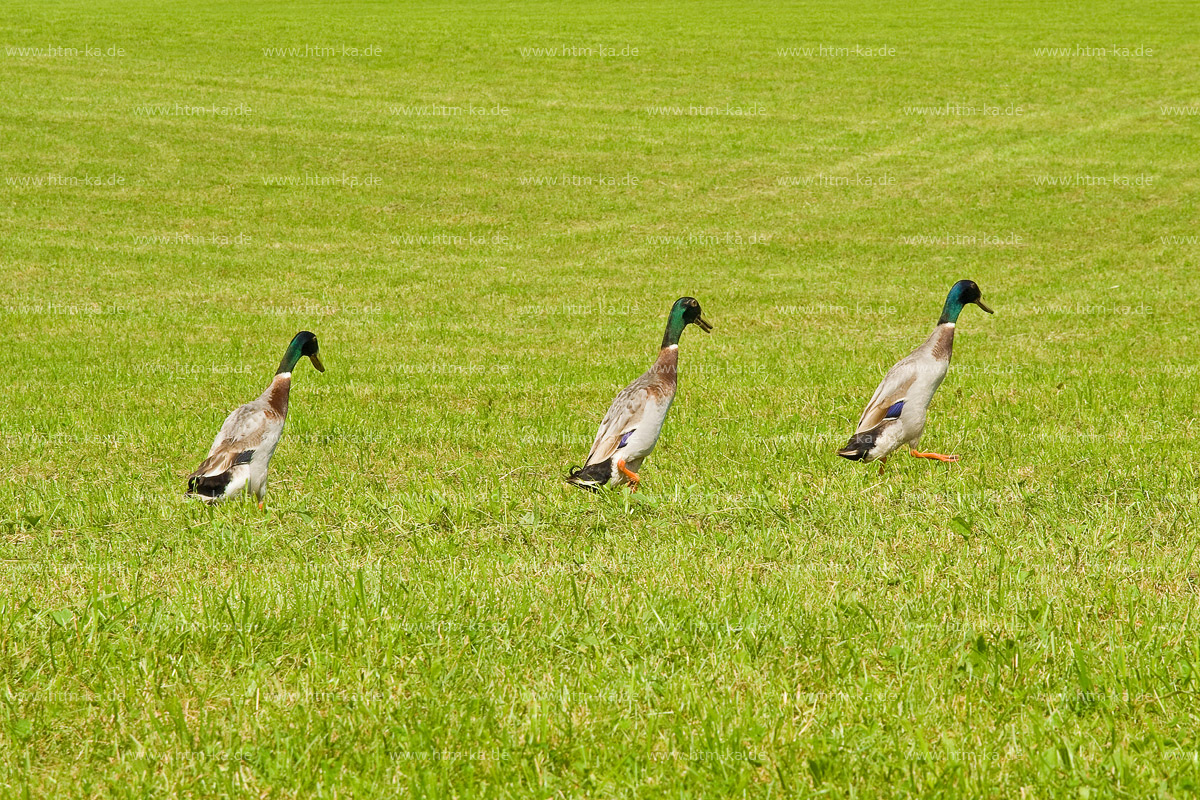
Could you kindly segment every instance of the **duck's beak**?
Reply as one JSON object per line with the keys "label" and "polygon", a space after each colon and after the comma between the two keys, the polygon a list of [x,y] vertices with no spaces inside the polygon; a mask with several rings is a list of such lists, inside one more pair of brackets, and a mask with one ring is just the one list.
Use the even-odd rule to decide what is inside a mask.
{"label": "duck's beak", "polygon": [[320,372],[324,372],[325,369],[317,354],[313,354],[309,356],[309,357],[314,367]]}
{"label": "duck's beak", "polygon": [[703,331],[707,333],[711,332],[713,326],[701,316],[696,319],[695,324]]}
{"label": "duck's beak", "polygon": [[975,301],[980,308],[987,313],[992,314],[995,312],[983,303],[982,299],[979,300]]}

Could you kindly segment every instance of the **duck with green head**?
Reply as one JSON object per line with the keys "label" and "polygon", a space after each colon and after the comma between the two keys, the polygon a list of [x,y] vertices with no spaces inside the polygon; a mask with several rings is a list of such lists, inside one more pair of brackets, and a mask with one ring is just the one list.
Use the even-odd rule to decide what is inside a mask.
{"label": "duck with green head", "polygon": [[640,482],[638,471],[643,461],[654,449],[677,389],[679,340],[684,329],[691,323],[707,333],[713,328],[702,316],[699,302],[691,297],[681,297],[671,308],[658,357],[650,369],[619,393],[601,422],[589,455],[583,467],[573,469],[567,477],[568,483],[594,491],[603,486],[614,488],[629,484],[635,492]]}
{"label": "duck with green head", "polygon": [[952,287],[947,297],[936,328],[924,343],[892,368],[883,379],[863,412],[854,435],[838,454],[846,459],[866,462],[880,460],[882,465],[890,454],[904,445],[908,445],[911,456],[948,462],[957,461],[957,456],[918,451],[917,446],[925,426],[927,410],[935,393],[947,374],[951,357],[956,323],[966,304],[973,304],[990,314],[994,312],[983,303],[979,287],[972,280],[960,280]]}
{"label": "duck with green head", "polygon": [[323,372],[324,368],[319,358],[317,337],[309,331],[300,331],[291,341],[271,383],[259,398],[236,409],[227,417],[216,438],[205,461],[189,476],[188,493],[210,504],[236,498],[247,488],[256,497],[260,510],[264,504],[269,463],[282,434],[288,410],[292,372],[302,357],[308,357],[317,370]]}

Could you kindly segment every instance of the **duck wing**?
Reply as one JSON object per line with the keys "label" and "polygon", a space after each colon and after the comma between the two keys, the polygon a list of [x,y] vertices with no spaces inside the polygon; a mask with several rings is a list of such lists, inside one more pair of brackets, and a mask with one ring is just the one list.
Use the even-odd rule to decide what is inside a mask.
{"label": "duck wing", "polygon": [[257,401],[238,407],[227,417],[215,439],[207,458],[189,477],[194,478],[221,474],[238,464],[250,462],[256,448],[262,444],[274,426],[282,420]]}
{"label": "duck wing", "polygon": [[898,416],[900,411],[896,406],[902,405],[918,375],[917,365],[914,353],[899,362],[889,370],[877,388],[863,411],[856,429],[856,434],[871,430],[881,423],[885,418]]}
{"label": "duck wing", "polygon": [[617,450],[639,425],[645,414],[651,395],[650,385],[652,376],[644,374],[621,391],[614,400],[601,423],[587,459],[585,466],[606,461],[614,455]]}

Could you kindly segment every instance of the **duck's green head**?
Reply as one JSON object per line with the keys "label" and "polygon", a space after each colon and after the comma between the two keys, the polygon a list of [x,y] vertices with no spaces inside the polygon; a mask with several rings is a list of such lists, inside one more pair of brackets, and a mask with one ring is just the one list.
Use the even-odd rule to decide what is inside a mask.
{"label": "duck's green head", "polygon": [[318,371],[324,372],[324,368],[318,356],[319,351],[317,337],[310,331],[300,331],[291,341],[279,366],[276,374],[291,373],[301,358],[307,356]]}
{"label": "duck's green head", "polygon": [[966,304],[975,304],[990,315],[993,311],[983,303],[980,289],[974,281],[968,280],[960,280],[953,286],[948,294],[941,317],[937,324],[955,323]]}
{"label": "duck's green head", "polygon": [[713,326],[703,318],[699,302],[693,297],[682,297],[675,302],[670,312],[662,347],[677,345],[684,328],[690,324],[694,324],[706,333],[711,332]]}

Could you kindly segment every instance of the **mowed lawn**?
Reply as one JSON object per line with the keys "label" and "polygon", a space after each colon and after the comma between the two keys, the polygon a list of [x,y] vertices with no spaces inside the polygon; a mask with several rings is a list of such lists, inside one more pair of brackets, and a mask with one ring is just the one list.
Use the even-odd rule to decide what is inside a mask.
{"label": "mowed lawn", "polygon": [[[21,2],[0,9],[0,795],[32,796],[471,796],[544,797],[1189,796],[1200,790],[1197,413],[1200,18],[1186,5],[937,4],[477,5]],[[565,485],[617,390],[652,363],[672,301],[695,295],[716,330],[683,334],[680,391],[639,493],[593,496]],[[951,284],[973,278],[996,315],[968,307],[921,445],[962,458],[951,466],[896,455],[884,472],[835,457],[884,371],[929,334]],[[287,429],[273,461],[266,513],[241,503],[208,510],[182,493],[228,411],[262,392],[294,333],[317,333],[326,372],[297,368]]]}

